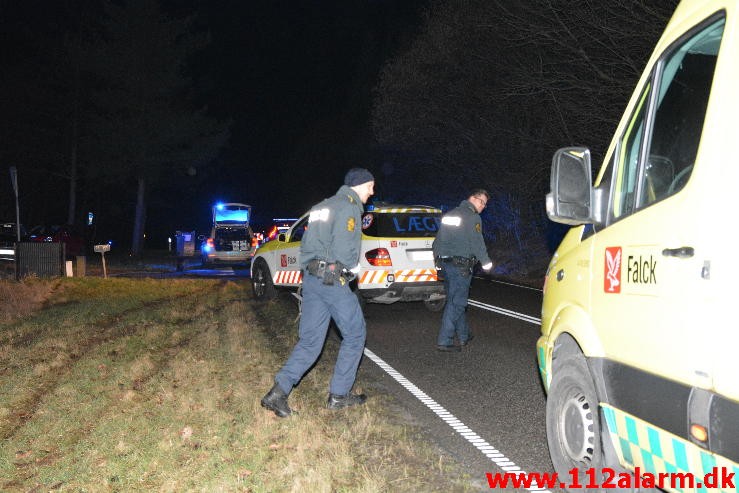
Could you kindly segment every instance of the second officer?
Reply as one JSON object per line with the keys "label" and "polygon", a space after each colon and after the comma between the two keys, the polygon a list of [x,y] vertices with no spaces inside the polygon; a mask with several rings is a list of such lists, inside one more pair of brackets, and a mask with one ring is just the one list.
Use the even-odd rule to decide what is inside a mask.
{"label": "second officer", "polygon": [[[482,234],[481,219],[479,215],[486,206],[490,195],[485,189],[473,189],[466,200],[462,201],[459,206],[443,216],[439,230],[432,246],[437,267],[442,275],[446,292],[446,302],[440,330],[437,339],[437,350],[446,352],[459,350],[473,338],[465,314],[473,269],[477,261],[481,262],[483,270],[490,270],[493,264],[488,255]],[[455,335],[460,345],[454,345]]]}

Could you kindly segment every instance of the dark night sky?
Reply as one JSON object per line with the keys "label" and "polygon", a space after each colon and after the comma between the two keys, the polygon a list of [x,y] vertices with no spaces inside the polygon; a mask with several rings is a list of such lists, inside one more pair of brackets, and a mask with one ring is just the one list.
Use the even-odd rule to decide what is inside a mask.
{"label": "dark night sky", "polygon": [[[201,5],[201,17],[211,28],[213,39],[200,70],[213,79],[212,109],[218,114],[229,115],[235,118],[231,146],[224,156],[225,165],[235,174],[247,173],[236,185],[248,191],[244,199],[263,204],[276,215],[293,215],[334,190],[340,182],[343,170],[363,163],[341,162],[341,149],[328,149],[324,160],[301,162],[298,146],[306,146],[305,139],[327,139],[338,148],[359,136],[368,137],[367,121],[372,93],[381,64],[413,30],[418,21],[420,8],[426,1],[408,1],[370,0],[350,2],[342,1],[288,1],[275,2],[248,2],[249,7],[244,9],[244,2],[209,3]],[[274,202],[275,190],[289,178],[289,166],[317,166],[315,181],[303,187],[305,194],[300,197],[302,187],[288,186],[288,195]],[[240,193],[220,187],[217,179],[212,185],[211,193]]]}
{"label": "dark night sky", "polygon": [[[267,222],[270,217],[299,215],[314,202],[336,191],[347,168],[366,163],[349,161],[346,156],[363,154],[346,148],[370,141],[368,119],[373,89],[383,62],[411,39],[420,21],[420,12],[429,0],[285,0],[264,2],[237,0],[209,1],[189,0],[164,3],[177,14],[192,10],[197,13],[197,26],[210,32],[212,43],[193,60],[192,68],[200,101],[217,117],[233,121],[231,140],[215,162],[198,172],[197,185],[185,191],[162,188],[159,193],[173,195],[159,197],[150,204],[177,204],[181,207],[169,207],[165,218],[150,208],[148,218],[150,235],[152,229],[205,228],[211,203],[216,200],[242,201],[254,205],[256,218]],[[37,49],[33,32],[46,33],[64,26],[64,6],[76,0],[31,0],[22,3],[0,0],[0,28],[6,40],[0,54],[7,64],[16,62]],[[65,222],[67,203],[62,187],[52,192],[53,199],[37,188],[26,176],[22,176],[21,222]],[[3,220],[13,220],[14,212],[6,163],[1,163],[0,210]],[[313,180],[294,183],[296,166],[302,176]],[[38,193],[46,195],[42,201],[32,197]]]}

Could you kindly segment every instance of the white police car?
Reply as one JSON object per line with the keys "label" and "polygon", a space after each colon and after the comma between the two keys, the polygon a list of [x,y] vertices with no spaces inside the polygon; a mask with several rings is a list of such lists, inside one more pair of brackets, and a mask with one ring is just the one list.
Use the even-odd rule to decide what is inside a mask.
{"label": "white police car", "polygon": [[[425,206],[383,205],[368,206],[362,217],[362,237],[360,259],[360,271],[355,281],[358,297],[369,302],[388,304],[400,301],[423,301],[428,309],[435,311],[443,309],[445,298],[443,283],[438,280],[433,258],[432,243],[438,230],[442,213],[440,209]],[[264,244],[257,251],[251,263],[251,277],[254,294],[256,299],[272,299],[276,294],[276,287],[289,288],[298,288],[302,280],[299,257],[300,242],[308,224],[307,212],[297,220],[287,232],[279,234],[276,240]]]}

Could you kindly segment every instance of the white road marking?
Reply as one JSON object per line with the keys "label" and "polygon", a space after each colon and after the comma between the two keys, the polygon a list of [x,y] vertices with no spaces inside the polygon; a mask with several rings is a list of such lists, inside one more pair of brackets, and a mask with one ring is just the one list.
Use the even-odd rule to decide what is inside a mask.
{"label": "white road marking", "polygon": [[477,308],[505,315],[510,317],[519,319],[533,324],[540,325],[542,319],[516,312],[492,305],[487,304],[476,300],[468,299],[468,304]]}
{"label": "white road marking", "polygon": [[[487,457],[501,469],[506,472],[528,474],[496,448],[478,435],[452,414],[425,393],[405,377],[370,350],[365,347],[364,354],[438,416],[460,435]],[[549,492],[550,491],[539,487],[531,487],[526,490],[533,491]]]}
{"label": "white road marking", "polygon": [[541,292],[543,288],[539,288],[525,285],[511,282],[507,282],[493,279],[483,276],[474,276],[475,279],[478,279],[488,281],[492,283],[502,284],[504,285],[511,286],[524,289],[532,290]]}

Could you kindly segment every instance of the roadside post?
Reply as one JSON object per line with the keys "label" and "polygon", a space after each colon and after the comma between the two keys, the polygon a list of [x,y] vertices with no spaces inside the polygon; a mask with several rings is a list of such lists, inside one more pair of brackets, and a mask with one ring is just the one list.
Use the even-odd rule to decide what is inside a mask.
{"label": "roadside post", "polygon": [[16,237],[17,242],[21,242],[20,227],[19,200],[18,184],[17,177],[17,170],[14,166],[9,168],[11,180],[14,192],[15,198],[16,220]]}
{"label": "roadside post", "polygon": [[94,245],[94,252],[98,252],[101,253],[102,264],[103,268],[104,278],[107,278],[107,272],[105,258],[105,252],[111,251],[110,250],[110,245],[108,244],[103,244],[99,245]]}

